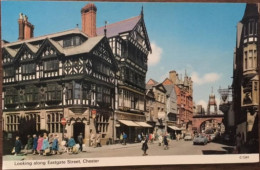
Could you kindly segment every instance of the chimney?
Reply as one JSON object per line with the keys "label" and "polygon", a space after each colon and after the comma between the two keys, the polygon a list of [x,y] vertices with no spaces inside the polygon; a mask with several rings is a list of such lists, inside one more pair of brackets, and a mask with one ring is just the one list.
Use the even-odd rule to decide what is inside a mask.
{"label": "chimney", "polygon": [[23,40],[24,38],[24,29],[23,14],[21,13],[20,12],[18,21],[19,29],[19,35],[18,40]]}
{"label": "chimney", "polygon": [[173,70],[169,72],[169,79],[174,83],[172,84],[176,84],[176,78],[177,74],[176,76],[176,71]]}
{"label": "chimney", "polygon": [[81,10],[82,24],[82,31],[90,37],[93,37],[97,35],[96,32],[96,13],[97,9],[95,5],[92,3],[87,4],[85,7],[84,6]]}
{"label": "chimney", "polygon": [[24,30],[24,37],[25,41],[27,39],[29,39],[33,37],[33,33],[34,27],[28,20],[28,18],[25,14],[25,20],[24,21],[25,25]]}
{"label": "chimney", "polygon": [[27,16],[22,14],[21,12],[18,20],[19,28],[19,38],[17,39],[21,40],[25,40],[29,39],[33,37],[34,26],[28,21],[28,17]]}

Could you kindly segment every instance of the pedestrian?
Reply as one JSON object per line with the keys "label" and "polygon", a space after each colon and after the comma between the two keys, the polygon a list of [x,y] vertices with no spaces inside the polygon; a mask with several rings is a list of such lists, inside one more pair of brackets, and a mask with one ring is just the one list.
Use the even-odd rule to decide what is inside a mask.
{"label": "pedestrian", "polygon": [[50,154],[50,147],[48,139],[48,138],[46,135],[42,138],[44,138],[43,143],[42,149],[44,153],[43,154],[45,157],[49,152]]}
{"label": "pedestrian", "polygon": [[22,144],[20,140],[20,138],[18,135],[16,138],[15,144],[14,148],[15,146],[15,156],[17,156],[21,151]]}
{"label": "pedestrian", "polygon": [[52,154],[57,154],[57,153],[59,149],[58,135],[56,134],[55,133],[52,145]]}
{"label": "pedestrian", "polygon": [[163,139],[164,146],[164,150],[168,149],[168,142],[167,135],[165,135]]}
{"label": "pedestrian", "polygon": [[100,140],[101,136],[99,132],[97,132],[96,138],[96,142],[97,146],[95,147],[101,147],[101,138]]}
{"label": "pedestrian", "polygon": [[31,150],[32,150],[33,146],[33,137],[32,139],[31,135],[27,135],[27,141],[26,154]]}
{"label": "pedestrian", "polygon": [[143,156],[149,155],[146,153],[148,149],[148,143],[147,145],[148,141],[147,138],[144,137],[142,141],[141,140],[142,145],[142,149],[144,153],[143,152]]}
{"label": "pedestrian", "polygon": [[33,136],[33,154],[34,156],[37,152],[37,145],[38,139],[35,133]]}
{"label": "pedestrian", "polygon": [[120,142],[122,145],[123,141],[123,133],[121,133],[120,136]]}
{"label": "pedestrian", "polygon": [[127,134],[123,132],[123,139],[124,145],[126,145],[127,135]]}
{"label": "pedestrian", "polygon": [[149,142],[152,143],[152,134],[150,132],[149,137]]}
{"label": "pedestrian", "polygon": [[83,137],[81,132],[78,137],[78,142],[80,147],[79,148],[80,151],[82,152],[82,151]]}
{"label": "pedestrian", "polygon": [[237,153],[241,153],[242,141],[241,135],[239,132],[236,137],[236,149]]}
{"label": "pedestrian", "polygon": [[158,138],[159,138],[159,142],[158,144],[160,147],[163,142],[163,138],[161,134]]}
{"label": "pedestrian", "polygon": [[138,135],[138,142],[141,142],[142,140],[140,132]]}
{"label": "pedestrian", "polygon": [[68,141],[68,149],[69,153],[73,153],[73,147],[75,147],[76,143],[73,137],[72,138],[72,135]]}
{"label": "pedestrian", "polygon": [[[54,138],[53,134],[49,134],[48,140],[50,149],[51,150],[52,150],[52,146]],[[53,151],[51,151],[51,152],[52,152]]]}
{"label": "pedestrian", "polygon": [[68,147],[68,140],[69,140],[67,136],[65,135],[64,134],[64,138],[62,142],[62,143],[64,147],[64,152],[68,152],[67,153],[69,152]]}
{"label": "pedestrian", "polygon": [[94,132],[92,130],[91,135],[91,139],[90,137],[91,141],[91,144],[90,145],[94,147],[97,147],[95,146],[96,140],[96,136]]}
{"label": "pedestrian", "polygon": [[44,140],[42,135],[40,135],[37,142],[37,150],[40,156],[42,153],[43,140]]}

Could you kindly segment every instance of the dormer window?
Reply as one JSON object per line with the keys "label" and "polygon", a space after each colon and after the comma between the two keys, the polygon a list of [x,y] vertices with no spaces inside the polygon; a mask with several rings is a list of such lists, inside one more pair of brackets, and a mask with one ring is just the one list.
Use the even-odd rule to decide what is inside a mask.
{"label": "dormer window", "polygon": [[68,38],[63,41],[63,47],[66,48],[64,47],[76,46],[80,45],[82,43],[82,39],[78,36],[76,36]]}

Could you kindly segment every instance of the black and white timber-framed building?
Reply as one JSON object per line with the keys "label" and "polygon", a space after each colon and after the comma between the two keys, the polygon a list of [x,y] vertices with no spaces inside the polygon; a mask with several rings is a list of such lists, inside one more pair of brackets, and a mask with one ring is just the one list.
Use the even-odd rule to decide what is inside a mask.
{"label": "black and white timber-framed building", "polygon": [[[72,136],[76,137],[82,131],[86,143],[88,143],[91,131],[100,132],[102,137],[101,141],[103,144],[110,139],[116,140],[123,131],[127,134],[130,142],[135,141],[138,132],[142,132],[151,126],[145,122],[144,108],[145,98],[145,83],[147,68],[148,55],[151,50],[150,44],[143,17],[143,9],[140,15],[132,18],[102,27],[96,29],[96,13],[97,9],[94,4],[90,3],[81,9],[82,25],[82,30],[76,28],[71,30],[60,32],[38,37],[33,37],[34,26],[30,24],[27,17],[21,14],[18,20],[19,28],[19,36],[18,41],[9,43],[9,42],[2,43],[3,77],[3,95],[4,99],[3,118],[3,130],[7,132],[17,132],[20,122],[22,118],[28,121],[33,120],[35,124],[35,131],[43,130],[60,135]],[[64,129],[60,122],[62,118],[66,118],[66,124]]]}

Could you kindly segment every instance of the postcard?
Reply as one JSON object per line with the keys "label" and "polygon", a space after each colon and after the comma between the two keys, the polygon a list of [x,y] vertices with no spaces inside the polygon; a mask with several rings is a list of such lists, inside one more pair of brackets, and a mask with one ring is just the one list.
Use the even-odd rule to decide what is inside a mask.
{"label": "postcard", "polygon": [[260,5],[241,3],[169,3],[134,2],[38,1],[2,1],[1,39],[3,75],[2,79],[3,169],[33,169],[148,165],[251,163],[259,162],[259,138],[258,134],[259,102],[259,26]]}

